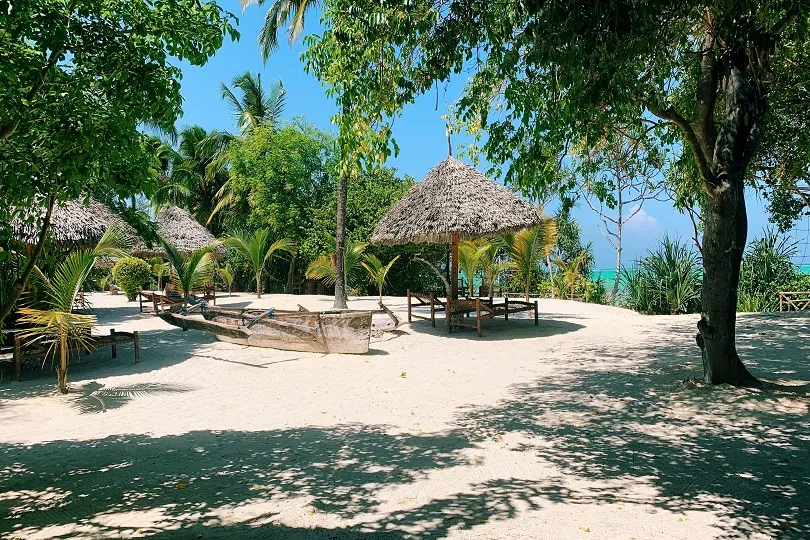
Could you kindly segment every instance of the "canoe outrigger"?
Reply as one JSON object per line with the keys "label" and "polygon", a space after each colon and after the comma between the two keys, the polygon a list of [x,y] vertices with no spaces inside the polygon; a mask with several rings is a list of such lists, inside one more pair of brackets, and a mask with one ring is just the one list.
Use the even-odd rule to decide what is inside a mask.
{"label": "canoe outrigger", "polygon": [[363,354],[368,352],[372,321],[372,311],[300,311],[233,309],[203,306],[197,314],[195,308],[185,311],[164,312],[159,316],[165,321],[186,330],[190,329],[213,333],[222,341],[244,345],[306,352]]}

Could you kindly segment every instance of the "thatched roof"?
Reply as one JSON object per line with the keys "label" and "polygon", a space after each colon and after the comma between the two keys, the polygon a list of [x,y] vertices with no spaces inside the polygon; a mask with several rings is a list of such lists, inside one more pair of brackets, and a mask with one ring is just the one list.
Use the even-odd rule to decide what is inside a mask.
{"label": "thatched roof", "polygon": [[[137,238],[137,232],[104,204],[91,198],[86,206],[83,199],[77,199],[58,204],[54,207],[51,217],[49,235],[56,244],[79,246],[92,245],[98,242],[112,223],[119,223],[133,239]],[[18,219],[14,219],[11,224],[16,238],[22,242],[32,244],[36,242],[40,233],[39,220],[32,220],[34,223],[25,223]],[[46,211],[43,207],[41,213],[43,217]]]}
{"label": "thatched roof", "polygon": [[[205,226],[201,224],[188,212],[174,205],[158,212],[156,216],[157,232],[163,239],[183,253],[189,253],[214,243],[216,239]],[[166,255],[160,246],[155,246],[152,250],[148,250],[144,247],[136,251],[137,255],[146,256],[155,255],[159,256]],[[218,259],[226,255],[227,249],[223,246],[219,246],[214,252]]]}
{"label": "thatched roof", "polygon": [[461,239],[469,239],[491,234],[516,231],[542,223],[542,216],[536,207],[520,198],[513,192],[488,178],[480,172],[450,156],[432,169],[422,181],[414,185],[377,225],[372,235],[372,244],[399,245],[409,243],[423,243],[450,244],[454,233]]}

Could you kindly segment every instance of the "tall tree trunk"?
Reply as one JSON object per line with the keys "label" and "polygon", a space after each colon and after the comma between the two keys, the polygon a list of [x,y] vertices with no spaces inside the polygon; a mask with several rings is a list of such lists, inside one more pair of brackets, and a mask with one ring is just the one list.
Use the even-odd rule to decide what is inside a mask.
{"label": "tall tree trunk", "polygon": [[345,268],[345,225],[346,203],[348,184],[348,179],[345,174],[341,174],[338,183],[336,220],[336,241],[335,264],[336,274],[335,289],[333,309],[347,309],[346,277]]}
{"label": "tall tree trunk", "polygon": [[27,264],[22,275],[17,281],[13,287],[11,293],[7,299],[5,304],[0,307],[0,328],[3,326],[5,319],[9,316],[21,294],[25,289],[38,259],[42,252],[49,228],[53,209],[55,204],[55,196],[49,196],[48,201],[48,206],[45,214],[37,243],[31,253]]}
{"label": "tall tree trunk", "polygon": [[262,293],[261,286],[261,274],[257,274],[256,277],[256,285],[257,299],[261,299],[261,291]]}
{"label": "tall tree trunk", "polygon": [[700,333],[697,340],[702,350],[705,380],[713,384],[728,383],[741,386],[757,385],[758,380],[751,375],[738,356],[735,344],[735,332],[738,289],[741,262],[747,236],[747,219],[743,183],[741,179],[716,203],[708,205],[705,215],[705,230],[703,240],[703,267],[702,312],[698,327]]}
{"label": "tall tree trunk", "polygon": [[62,334],[60,337],[60,344],[59,348],[60,354],[60,362],[57,368],[57,387],[59,392],[66,395],[68,392],[67,374],[68,364],[68,355],[66,334]]}
{"label": "tall tree trunk", "polygon": [[[746,169],[757,149],[762,136],[765,102],[758,76],[749,60],[746,47],[741,44],[728,43],[722,83],[725,100],[724,117],[713,148],[712,164],[713,180],[708,191],[710,200],[705,213],[705,230],[703,240],[703,263],[704,267],[701,318],[698,324],[697,342],[702,352],[705,381],[714,384],[728,383],[740,386],[758,386],[759,382],[743,365],[737,353],[735,343],[735,330],[738,288],[741,261],[747,238],[747,219],[744,195]],[[697,130],[702,140],[706,138],[709,127]]]}
{"label": "tall tree trunk", "polygon": [[617,233],[616,263],[616,273],[613,286],[612,295],[612,301],[615,305],[619,289],[619,278],[621,270],[622,244],[622,235],[621,222],[619,222]]}
{"label": "tall tree trunk", "polygon": [[292,256],[289,267],[286,288],[286,294],[293,294],[293,288],[295,269],[298,255],[296,251]]}

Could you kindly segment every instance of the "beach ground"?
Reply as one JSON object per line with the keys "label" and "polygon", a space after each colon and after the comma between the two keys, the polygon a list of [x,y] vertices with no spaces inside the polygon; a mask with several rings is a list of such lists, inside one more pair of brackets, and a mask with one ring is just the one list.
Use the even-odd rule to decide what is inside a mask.
{"label": "beach ground", "polygon": [[[541,299],[539,326],[526,317],[486,322],[482,339],[467,329],[450,334],[424,320],[372,338],[370,353],[359,356],[310,354],[244,347],[220,342],[210,335],[173,328],[120,296],[92,295],[100,332],[140,330],[142,338],[141,362],[133,365],[132,346],[120,346],[115,360],[102,348],[69,368],[70,394],[56,395],[53,371],[26,372],[23,382],[0,380],[0,537],[28,539],[81,538],[297,538],[704,539],[810,539],[810,332],[807,314],[749,314],[739,316],[739,351],[752,372],[769,381],[762,391],[701,384],[702,365],[694,339],[697,316],[646,317],[620,308]],[[260,300],[241,294],[218,299],[220,305],[323,309],[332,306],[327,297],[270,295]],[[385,303],[404,318],[405,298],[386,298]],[[375,308],[376,298],[350,299],[351,308]]]}

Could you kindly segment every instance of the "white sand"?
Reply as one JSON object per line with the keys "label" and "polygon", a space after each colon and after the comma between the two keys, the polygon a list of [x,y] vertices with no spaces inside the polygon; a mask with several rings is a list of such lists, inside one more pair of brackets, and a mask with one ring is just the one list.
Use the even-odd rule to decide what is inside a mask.
{"label": "white sand", "polygon": [[[588,538],[599,539],[810,538],[810,417],[806,381],[810,381],[810,333],[805,315],[753,315],[740,317],[740,350],[754,373],[784,380],[781,387],[760,392],[682,382],[702,374],[694,338],[696,316],[644,317],[622,309],[543,299],[539,327],[527,319],[486,322],[482,340],[468,329],[451,335],[422,321],[373,341],[368,356],[319,355],[242,347],[218,342],[207,334],[173,328],[119,296],[96,295],[92,298],[104,332],[111,328],[142,331],[142,360],[133,366],[131,346],[121,346],[115,361],[104,348],[70,368],[71,395],[55,395],[53,374],[26,372],[24,382],[0,381],[0,538],[142,538]],[[219,301],[291,309],[299,302],[311,309],[331,307],[328,297],[270,295],[255,303],[248,294]],[[404,298],[388,298],[385,303],[403,313]],[[374,307],[374,299],[354,299],[349,307]]]}

